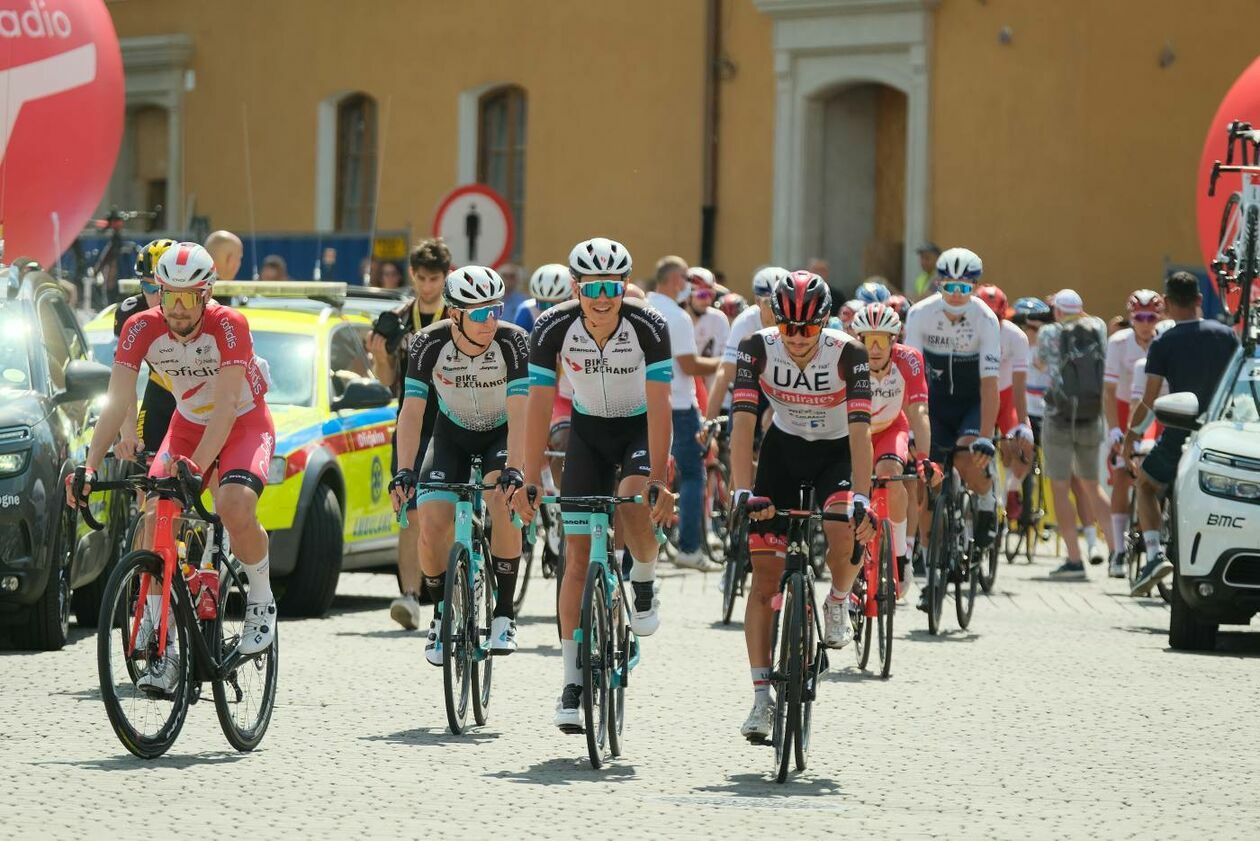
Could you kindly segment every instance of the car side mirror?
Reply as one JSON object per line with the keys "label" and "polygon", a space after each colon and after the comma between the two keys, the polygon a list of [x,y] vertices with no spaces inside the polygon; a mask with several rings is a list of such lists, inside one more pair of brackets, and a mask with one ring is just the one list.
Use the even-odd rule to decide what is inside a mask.
{"label": "car side mirror", "polygon": [[332,411],[358,410],[377,408],[387,406],[393,401],[393,395],[388,387],[376,380],[366,377],[362,377],[351,381],[347,384],[340,398],[332,402],[331,407]]}
{"label": "car side mirror", "polygon": [[1190,392],[1180,392],[1159,397],[1154,403],[1155,417],[1166,426],[1189,431],[1195,431],[1201,427],[1200,414],[1200,409],[1197,396]]}
{"label": "car side mirror", "polygon": [[71,360],[65,368],[65,389],[54,397],[54,401],[57,405],[89,400],[108,392],[111,375],[111,369],[95,361],[83,360]]}

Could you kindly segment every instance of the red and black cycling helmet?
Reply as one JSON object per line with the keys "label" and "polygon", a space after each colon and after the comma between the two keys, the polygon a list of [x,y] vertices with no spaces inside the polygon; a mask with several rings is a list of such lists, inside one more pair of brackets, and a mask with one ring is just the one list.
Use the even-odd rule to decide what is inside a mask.
{"label": "red and black cycling helmet", "polygon": [[1128,298],[1126,304],[1127,312],[1131,315],[1138,312],[1146,312],[1160,315],[1163,311],[1164,303],[1161,294],[1149,289],[1140,289],[1133,292]]}
{"label": "red and black cycling helmet", "polygon": [[891,295],[884,304],[895,311],[900,319],[904,322],[910,306],[909,300],[904,295]]}
{"label": "red and black cycling helmet", "polygon": [[1004,292],[997,286],[993,284],[984,284],[976,287],[973,295],[987,305],[1000,320],[1008,318],[1012,314],[1008,307],[1008,299]]}
{"label": "red and black cycling helmet", "polygon": [[821,325],[826,323],[831,314],[831,294],[826,282],[817,274],[803,269],[789,274],[778,282],[771,297],[771,308],[777,322],[795,325]]}

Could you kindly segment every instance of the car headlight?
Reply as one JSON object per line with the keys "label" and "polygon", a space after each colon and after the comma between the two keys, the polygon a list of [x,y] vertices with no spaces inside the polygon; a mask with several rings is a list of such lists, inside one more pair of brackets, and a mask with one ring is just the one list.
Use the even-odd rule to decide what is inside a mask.
{"label": "car headlight", "polygon": [[23,451],[0,454],[0,476],[11,476],[22,472],[26,467],[29,455],[29,451]]}
{"label": "car headlight", "polygon": [[272,485],[281,484],[285,480],[287,471],[287,459],[281,456],[273,456],[270,462],[267,479],[267,484]]}
{"label": "car headlight", "polygon": [[1215,496],[1249,502],[1260,502],[1260,482],[1235,478],[1200,469],[1199,474],[1199,481],[1201,489],[1206,493]]}

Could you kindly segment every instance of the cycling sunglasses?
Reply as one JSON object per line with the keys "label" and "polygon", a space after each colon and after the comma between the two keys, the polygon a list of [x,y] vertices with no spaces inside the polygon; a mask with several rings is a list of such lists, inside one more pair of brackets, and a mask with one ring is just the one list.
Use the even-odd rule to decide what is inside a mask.
{"label": "cycling sunglasses", "polygon": [[779,323],[777,326],[781,335],[793,337],[795,336],[814,337],[818,336],[822,331],[823,325],[815,324]]}
{"label": "cycling sunglasses", "polygon": [[974,284],[970,282],[958,280],[950,280],[941,282],[940,287],[945,294],[971,294],[974,288]]}
{"label": "cycling sunglasses", "polygon": [[625,293],[625,281],[589,281],[578,284],[579,293],[584,297],[597,298],[603,295],[609,298],[619,297]]}
{"label": "cycling sunglasses", "polygon": [[150,295],[157,294],[160,290],[159,285],[151,281],[140,279],[140,287],[143,293]]}
{"label": "cycling sunglasses", "polygon": [[496,320],[500,319],[504,311],[504,304],[500,302],[473,308],[463,309],[465,316],[474,323],[481,324],[486,322],[492,319]]}
{"label": "cycling sunglasses", "polygon": [[201,293],[197,291],[177,290],[161,290],[161,307],[165,310],[174,309],[177,303],[187,310],[192,310],[202,301]]}
{"label": "cycling sunglasses", "polygon": [[1160,319],[1160,315],[1157,313],[1145,312],[1138,312],[1130,314],[1130,320],[1139,323],[1155,323]]}
{"label": "cycling sunglasses", "polygon": [[891,338],[890,334],[870,332],[872,333],[865,333],[861,336],[864,345],[868,348],[873,348],[886,349],[890,346]]}
{"label": "cycling sunglasses", "polygon": [[711,300],[715,297],[715,293],[713,290],[705,289],[693,288],[692,295],[699,300]]}

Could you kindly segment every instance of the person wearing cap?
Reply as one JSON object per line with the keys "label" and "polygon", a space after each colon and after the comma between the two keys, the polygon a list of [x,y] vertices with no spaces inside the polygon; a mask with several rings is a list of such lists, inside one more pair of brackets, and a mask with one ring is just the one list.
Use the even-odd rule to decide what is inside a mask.
{"label": "person wearing cap", "polygon": [[722,414],[724,409],[730,406],[730,388],[734,383],[739,344],[751,334],[776,324],[770,302],[774,285],[788,274],[786,269],[767,265],[756,272],[752,284],[754,305],[745,309],[732,321],[725,345],[721,366],[710,390],[705,415],[706,420],[710,420]]}
{"label": "person wearing cap", "polygon": [[1034,365],[1048,374],[1049,381],[1045,394],[1045,412],[1042,439],[1046,474],[1050,481],[1059,530],[1067,549],[1067,561],[1050,573],[1052,580],[1085,580],[1086,574],[1076,533],[1076,511],[1069,496],[1074,475],[1077,479],[1082,517],[1092,524],[1084,529],[1089,552],[1101,562],[1094,522],[1108,504],[1099,484],[1100,449],[1103,442],[1103,391],[1105,358],[1108,340],[1106,324],[1100,319],[1086,314],[1079,293],[1065,288],[1055,295],[1052,303],[1057,322],[1044,325],[1038,332]]}
{"label": "person wearing cap", "polygon": [[936,264],[942,251],[934,242],[924,242],[916,251],[919,259],[921,270],[913,282],[913,288],[909,291],[915,301],[921,300],[933,293],[933,281],[935,276]]}

